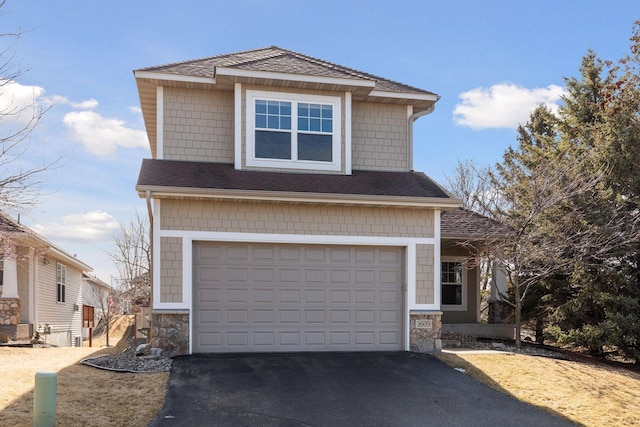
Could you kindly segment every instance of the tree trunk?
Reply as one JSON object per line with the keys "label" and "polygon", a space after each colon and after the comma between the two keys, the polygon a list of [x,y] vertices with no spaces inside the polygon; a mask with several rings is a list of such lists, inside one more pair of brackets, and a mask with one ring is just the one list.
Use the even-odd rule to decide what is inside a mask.
{"label": "tree trunk", "polygon": [[520,288],[519,284],[514,285],[515,301],[515,345],[517,350],[521,350],[521,320],[522,300],[520,294]]}

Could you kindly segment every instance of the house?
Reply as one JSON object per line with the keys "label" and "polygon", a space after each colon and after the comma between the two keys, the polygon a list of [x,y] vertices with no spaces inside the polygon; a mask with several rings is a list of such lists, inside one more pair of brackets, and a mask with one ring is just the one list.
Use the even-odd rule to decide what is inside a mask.
{"label": "house", "polygon": [[[134,71],[152,156],[142,162],[136,190],[147,202],[152,228],[152,313],[151,344],[169,355],[210,352],[409,350],[422,352],[439,351],[443,310],[473,313],[457,320],[477,320],[475,284],[456,288],[456,283],[441,283],[442,277],[456,279],[458,249],[443,244],[441,213],[457,209],[461,201],[413,166],[413,123],[432,112],[439,97],[434,93],[275,46],[141,69]],[[469,292],[466,297],[456,301],[456,292]]]}
{"label": "house", "polygon": [[83,339],[88,339],[91,330],[97,326],[103,318],[107,315],[110,296],[112,295],[113,289],[111,286],[97,277],[88,273],[83,273],[82,278],[82,301],[83,305],[82,310],[82,315]]}
{"label": "house", "polygon": [[38,332],[42,340],[49,344],[60,346],[80,346],[82,342],[82,273],[92,271],[90,267],[75,256],[69,254],[33,231],[4,214],[0,212],[0,246],[2,250],[2,267],[0,283],[0,331],[6,334],[13,339],[29,339]]}

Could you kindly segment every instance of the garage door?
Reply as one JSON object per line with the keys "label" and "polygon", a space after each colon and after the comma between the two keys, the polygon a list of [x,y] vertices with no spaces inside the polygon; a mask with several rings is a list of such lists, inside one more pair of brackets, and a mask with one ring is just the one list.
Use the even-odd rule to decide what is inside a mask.
{"label": "garage door", "polygon": [[341,246],[246,244],[222,244],[203,242],[194,244],[193,352],[349,351],[402,350],[402,312],[403,248],[385,247],[349,247]]}

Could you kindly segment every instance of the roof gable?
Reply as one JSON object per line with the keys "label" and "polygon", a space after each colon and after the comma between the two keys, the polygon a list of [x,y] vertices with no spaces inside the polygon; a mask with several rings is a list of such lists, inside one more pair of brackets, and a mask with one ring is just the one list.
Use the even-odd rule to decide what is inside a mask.
{"label": "roof gable", "polygon": [[402,93],[424,94],[437,96],[434,93],[367,73],[275,46],[221,55],[152,67],[143,68],[135,71],[141,71],[172,74],[196,77],[216,77],[216,68],[221,67],[241,70],[256,71],[324,77],[369,81],[373,83],[375,90]]}

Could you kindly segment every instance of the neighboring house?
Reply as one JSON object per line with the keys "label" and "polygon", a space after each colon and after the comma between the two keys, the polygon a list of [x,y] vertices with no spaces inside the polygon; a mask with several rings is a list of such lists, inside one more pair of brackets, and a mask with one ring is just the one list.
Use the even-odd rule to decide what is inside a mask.
{"label": "neighboring house", "polygon": [[112,295],[113,289],[110,285],[95,276],[91,275],[87,273],[83,273],[82,278],[82,289],[83,311],[82,319],[83,331],[83,339],[89,339],[89,328],[95,328],[103,318],[107,315],[109,300]]}
{"label": "neighboring house", "polygon": [[[456,209],[461,202],[423,173],[413,170],[413,123],[434,110],[437,94],[277,47],[254,50],[136,70],[135,76],[153,158],[143,160],[136,189],[147,201],[152,227],[152,315],[151,344],[170,355],[207,352],[396,350],[439,351],[444,294],[448,311],[452,293],[451,287],[441,287],[442,267],[455,270],[456,264],[442,264],[441,212]],[[455,271],[446,270],[444,277],[455,277]],[[465,309],[476,309],[468,301]]]}
{"label": "neighboring house", "polygon": [[82,274],[92,270],[89,266],[24,226],[0,212],[0,241],[3,251],[0,276],[0,332],[6,333],[13,339],[31,339],[37,330],[42,340],[48,343],[60,346],[74,346],[82,344]]}

